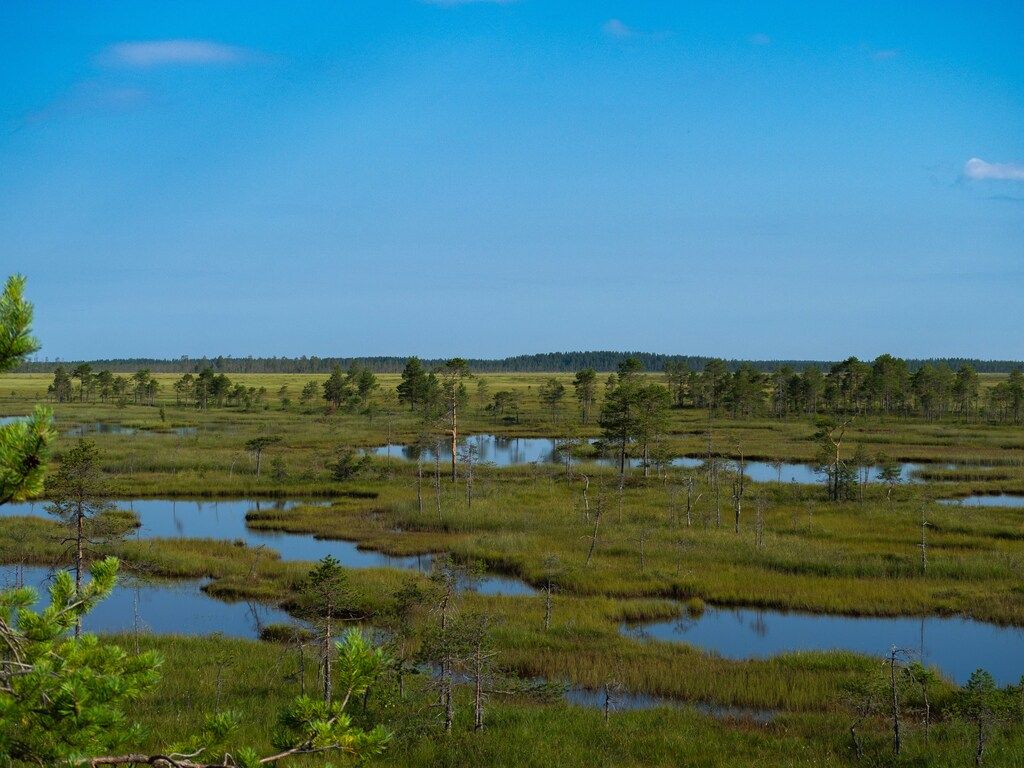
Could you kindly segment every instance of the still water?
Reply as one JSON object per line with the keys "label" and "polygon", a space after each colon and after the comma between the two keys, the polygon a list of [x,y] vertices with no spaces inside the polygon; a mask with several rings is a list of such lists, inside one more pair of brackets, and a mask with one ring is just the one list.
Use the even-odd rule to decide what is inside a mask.
{"label": "still water", "polygon": [[[140,526],[132,535],[140,539],[163,538],[211,539],[244,543],[251,547],[263,547],[277,552],[283,560],[312,561],[331,555],[346,567],[355,569],[374,568],[393,568],[429,572],[432,562],[432,555],[394,556],[371,550],[359,548],[355,542],[329,539],[319,539],[307,534],[298,534],[252,529],[246,523],[245,516],[248,511],[265,509],[286,510],[303,503],[324,505],[324,514],[330,515],[329,502],[234,500],[200,501],[190,500],[138,499],[117,502],[117,508],[133,510],[140,519]],[[535,592],[528,584],[513,578],[495,575],[488,575],[463,587],[488,595],[527,595]],[[0,506],[0,515],[24,515],[47,517],[46,506],[42,501]]]}
{"label": "still water", "polygon": [[[127,577],[121,579],[109,597],[97,605],[85,620],[83,626],[86,631],[108,633],[137,631],[160,634],[207,635],[218,633],[233,637],[257,638],[262,626],[271,623],[287,623],[293,621],[283,610],[257,603],[247,602],[225,602],[208,596],[201,590],[202,582],[194,580],[140,584]],[[50,569],[40,567],[0,566],[0,588],[19,585],[36,587],[40,596],[39,608],[48,603],[47,589],[51,576]]]}
{"label": "still water", "polygon": [[764,658],[791,652],[842,650],[884,657],[893,646],[910,651],[916,659],[937,667],[954,680],[963,684],[978,667],[984,667],[1003,685],[1018,682],[1024,673],[1024,628],[1004,627],[959,617],[854,617],[765,610],[709,607],[699,616],[620,627],[623,634],[642,639],[687,643],[731,659]]}
{"label": "still water", "polygon": [[[466,437],[460,440],[457,452],[461,460],[465,460],[466,453],[472,449],[474,461],[502,467],[536,463],[549,464],[562,462],[565,456],[559,449],[559,441],[551,438],[533,438],[507,437],[490,434],[480,434]],[[757,482],[774,482],[810,484],[823,482],[823,476],[812,465],[794,462],[747,461],[745,470],[746,476]],[[442,440],[439,451],[436,443],[432,446],[423,448],[412,444],[392,444],[376,447],[369,450],[372,455],[414,461],[419,458],[431,464],[438,456],[442,464],[451,462],[451,442]],[[928,465],[905,462],[900,464],[901,482],[917,482],[916,472]],[[677,457],[671,461],[672,466],[687,468],[698,468],[704,463],[700,457]],[[617,465],[616,458],[604,456],[591,460],[597,463],[607,465]],[[869,482],[878,482],[878,466],[870,471]],[[640,459],[633,458],[628,461],[632,467],[640,466]],[[728,459],[721,459],[727,467],[733,467],[735,462]],[[933,465],[948,467],[953,465]]]}
{"label": "still water", "polygon": [[961,498],[939,500],[941,504],[953,506],[1003,507],[1014,508],[1019,508],[1024,507],[1024,495],[1002,494],[987,495],[979,494]]}
{"label": "still water", "polygon": [[174,435],[178,437],[188,437],[196,435],[198,431],[196,427],[179,427],[141,430],[136,428],[114,423],[95,422],[75,425],[63,431],[67,437],[82,437],[90,435],[108,435],[131,436],[138,434],[147,435]]}
{"label": "still water", "polygon": [[[748,609],[708,608],[699,617],[622,627],[623,632],[636,637],[686,643],[732,658],[760,658],[802,650],[844,650],[883,656],[893,646],[915,650],[926,663],[935,665],[961,683],[978,667],[985,667],[1003,684],[1017,681],[1024,672],[1024,629],[1002,627],[962,618],[863,618]],[[142,524],[134,535],[143,538],[203,538],[243,542],[252,547],[266,546],[288,560],[313,561],[330,554],[351,569],[382,567],[429,571],[431,555],[396,557],[358,548],[354,542],[317,539],[309,535],[251,530],[245,523],[246,511],[264,508],[289,509],[302,501],[261,502],[248,500],[194,501],[143,499],[118,503],[119,507],[135,510]],[[201,591],[201,581],[134,587],[123,584],[93,620],[97,630],[112,631],[132,628],[138,600],[138,614],[151,631],[201,634],[217,631],[255,637],[260,622],[288,620],[284,612],[244,603],[229,604],[210,598]],[[488,575],[476,583],[461,586],[488,595],[530,596],[536,593],[528,584],[511,577]],[[47,516],[43,502],[0,506],[0,514]],[[24,581],[39,584],[46,576],[46,569],[27,569]],[[15,569],[5,566],[0,573],[9,583]]]}

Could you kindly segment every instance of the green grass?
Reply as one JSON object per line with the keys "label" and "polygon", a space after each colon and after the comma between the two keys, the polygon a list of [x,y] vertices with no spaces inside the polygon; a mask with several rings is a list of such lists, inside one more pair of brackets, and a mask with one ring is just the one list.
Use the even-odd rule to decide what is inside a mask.
{"label": "green grass", "polygon": [[[606,724],[600,711],[558,702],[546,704],[522,695],[494,696],[487,704],[484,732],[473,733],[468,691],[458,691],[455,730],[449,737],[442,733],[423,680],[412,679],[406,699],[399,699],[385,680],[371,696],[366,711],[358,703],[353,713],[357,721],[384,722],[395,735],[389,751],[369,763],[374,766],[626,766],[835,766],[876,765],[945,767],[971,765],[971,734],[961,726],[944,720],[938,705],[927,749],[918,717],[905,717],[905,753],[899,762],[888,759],[889,730],[884,719],[869,720],[860,729],[870,759],[865,763],[854,758],[846,732],[853,719],[843,712],[784,713],[767,726],[740,721],[720,721],[683,706],[631,712],[614,711]],[[121,637],[116,640],[127,648],[156,649],[165,657],[164,677],[157,690],[138,703],[133,714],[149,726],[145,749],[163,748],[170,737],[196,731],[205,712],[233,709],[242,715],[238,741],[267,750],[277,710],[300,691],[298,652],[270,644],[214,638]],[[996,735],[985,764],[995,766],[1019,766],[1024,740],[1020,733]],[[306,691],[316,686],[312,664],[307,656]],[[305,766],[322,765],[322,760],[305,759],[294,764]]]}
{"label": "green grass", "polygon": [[[619,495],[613,469],[581,464],[570,479],[559,466],[478,468],[470,507],[464,482],[444,481],[439,515],[428,470],[423,485],[424,508],[417,504],[415,466],[399,461],[374,460],[369,473],[350,483],[334,482],[327,467],[341,447],[408,441],[420,430],[417,419],[403,410],[390,418],[324,413],[320,407],[279,407],[273,395],[286,382],[294,400],[309,376],[231,376],[269,390],[272,406],[266,410],[217,409],[204,412],[174,406],[169,375],[161,375],[165,421],[156,407],[72,403],[55,406],[58,424],[117,422],[143,430],[135,436],[95,435],[113,492],[119,498],[331,497],[332,505],[252,512],[249,526],[355,541],[397,555],[444,551],[540,586],[550,555],[559,558],[552,630],[542,630],[543,598],[465,596],[464,609],[492,614],[501,664],[512,674],[560,679],[596,689],[614,680],[629,689],[678,699],[780,709],[787,714],[769,728],[720,723],[685,708],[616,714],[607,726],[596,711],[516,697],[495,699],[486,732],[469,734],[464,707],[455,737],[439,737],[421,700],[373,713],[395,723],[397,744],[379,765],[853,765],[846,732],[850,719],[841,693],[846,684],[877,672],[877,661],[846,653],[794,654],[766,660],[733,661],[682,645],[639,641],[619,634],[621,621],[673,617],[680,607],[669,598],[735,605],[867,615],[955,614],[1021,626],[1024,619],[1024,509],[942,507],[935,500],[978,493],[1024,493],[1024,440],[1020,429],[995,424],[872,418],[856,420],[847,441],[900,460],[964,462],[956,468],[927,467],[924,484],[897,489],[891,503],[881,488],[869,487],[862,501],[830,505],[819,487],[751,483],[736,534],[729,485],[721,487],[721,527],[715,494],[698,472],[691,525],[685,521],[685,472],[645,480],[634,472]],[[193,729],[201,712],[230,706],[243,712],[245,737],[263,745],[276,708],[296,692],[293,658],[276,645],[212,638],[142,638],[166,654],[165,684],[137,710],[158,745],[162,735]],[[275,552],[209,540],[146,540],[111,547],[129,565],[163,578],[210,578],[209,593],[227,599],[252,599],[287,607],[309,563],[282,562]],[[808,461],[814,454],[811,419],[720,419],[713,423],[716,453]],[[521,424],[496,426],[475,404],[460,420],[463,431],[545,436],[564,432],[541,409],[535,393],[546,375],[487,376],[490,392],[516,388],[525,398]],[[54,522],[0,517],[0,561],[51,564],[62,550]],[[386,622],[395,592],[418,574],[377,569],[350,572],[350,613]],[[964,765],[970,762],[966,735],[949,723],[937,729],[928,759],[916,734],[901,765]],[[0,414],[24,414],[44,393],[49,376],[0,376]],[[678,454],[706,451],[706,413],[674,410],[667,444]],[[259,434],[280,434],[283,442],[265,453],[261,478],[243,445]],[[989,765],[1020,765],[1020,733],[993,745]],[[885,723],[873,722],[865,733],[877,756],[885,754]],[[762,546],[755,539],[755,495],[764,499]],[[928,569],[921,572],[921,510],[927,517]],[[594,556],[586,563],[597,506],[603,511]],[[287,477],[274,481],[268,472],[273,456],[283,459]],[[196,436],[180,437],[166,431],[175,426],[196,426]],[[590,479],[586,514],[581,471]],[[56,445],[57,460],[71,442],[62,436]],[[397,377],[383,376],[383,387],[393,387]],[[593,424],[579,433],[598,435]]]}

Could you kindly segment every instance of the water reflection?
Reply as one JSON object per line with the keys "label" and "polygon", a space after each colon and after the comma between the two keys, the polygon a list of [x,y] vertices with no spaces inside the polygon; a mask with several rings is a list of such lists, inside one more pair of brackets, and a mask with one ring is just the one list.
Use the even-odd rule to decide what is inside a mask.
{"label": "water reflection", "polygon": [[959,617],[852,617],[766,610],[709,607],[701,615],[640,625],[622,625],[622,633],[638,638],[687,643],[732,659],[764,658],[790,652],[839,650],[882,656],[893,646],[915,650],[919,658],[927,664],[936,666],[957,682],[962,683],[979,667],[987,668],[1000,684],[1016,683],[1024,672],[1024,628],[1004,627]]}
{"label": "water reflection", "polygon": [[[208,539],[244,543],[251,547],[263,547],[278,553],[283,560],[316,561],[330,554],[346,567],[355,569],[376,568],[392,568],[429,573],[434,558],[429,554],[398,556],[361,548],[354,542],[330,539],[320,539],[308,534],[296,534],[250,528],[246,523],[246,512],[271,509],[284,512],[300,504],[318,504],[324,506],[324,515],[330,515],[330,502],[320,501],[306,502],[295,500],[220,500],[212,501],[153,499],[117,501],[117,507],[134,511],[141,525],[132,535],[138,539],[172,538]],[[533,588],[516,578],[488,575],[464,587],[485,595],[527,595],[533,593]],[[0,506],[0,515],[24,515],[48,518],[44,502],[27,502]]]}
{"label": "water reflection", "polygon": [[82,437],[93,434],[102,435],[123,435],[128,436],[136,434],[138,430],[134,428],[115,423],[95,422],[75,425],[64,430],[64,434],[69,437]]}
{"label": "water reflection", "polygon": [[1024,495],[1006,494],[995,494],[989,495],[978,494],[961,498],[939,500],[941,504],[956,506],[1001,507],[1017,508],[1024,507]]}
{"label": "water reflection", "polygon": [[63,431],[65,436],[74,438],[92,435],[105,435],[132,436],[137,434],[148,435],[174,435],[178,437],[190,437],[198,434],[198,428],[189,426],[168,428],[140,429],[116,423],[95,422],[75,425]]}
{"label": "water reflection", "polygon": [[[485,462],[501,467],[535,463],[552,464],[565,461],[564,442],[556,438],[508,437],[491,434],[479,434],[465,437],[458,442],[457,453],[463,461],[465,452],[472,449],[474,461]],[[796,462],[746,461],[745,474],[755,482],[771,482],[813,484],[823,482],[825,477],[814,465]],[[420,459],[428,463],[438,460],[442,463],[450,463],[452,455],[450,441],[443,440],[433,445],[390,444],[372,448],[368,452],[375,456],[413,461]],[[956,468],[951,464],[927,464],[904,462],[900,465],[900,483],[921,482],[916,472],[926,468]],[[671,466],[694,469],[704,466],[704,457],[685,456],[673,458],[670,462]],[[610,466],[618,466],[617,457],[599,454],[585,461]],[[880,466],[868,469],[867,482],[877,484]],[[735,469],[735,461],[727,458],[716,457],[720,465],[727,469]],[[628,458],[630,468],[642,467],[642,461],[638,458]],[[589,444],[600,449],[600,441],[591,439]]]}
{"label": "water reflection", "polygon": [[[773,711],[768,709],[723,705],[710,702],[684,702],[679,700],[643,693],[617,692],[611,696],[610,708],[614,711],[628,711],[667,707],[689,707],[716,718],[723,719],[751,721],[762,725],[770,723],[777,714]],[[588,689],[570,685],[565,691],[564,697],[567,702],[589,708],[604,709],[606,700],[605,691]]]}
{"label": "water reflection", "polygon": [[[286,623],[292,620],[283,610],[252,602],[225,602],[212,598],[202,591],[202,582],[195,580],[153,583],[141,583],[128,576],[123,576],[109,597],[98,604],[84,620],[85,631],[101,633],[146,632],[159,634],[204,635],[219,633],[232,637],[258,638],[261,627],[269,623]],[[0,588],[22,585],[36,587],[40,597],[37,607],[42,607],[50,602],[47,591],[52,575],[49,569],[42,567],[0,566]]]}

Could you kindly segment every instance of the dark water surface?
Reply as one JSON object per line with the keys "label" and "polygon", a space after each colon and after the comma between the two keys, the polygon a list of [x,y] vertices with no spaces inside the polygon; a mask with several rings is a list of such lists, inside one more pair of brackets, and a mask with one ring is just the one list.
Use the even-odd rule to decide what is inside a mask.
{"label": "dark water surface", "polygon": [[[269,623],[285,623],[293,621],[283,610],[257,603],[247,602],[228,603],[208,596],[201,590],[202,582],[197,580],[151,583],[136,583],[130,576],[121,579],[109,598],[103,601],[86,617],[83,626],[89,632],[108,633],[140,631],[159,634],[204,635],[219,633],[232,637],[257,638],[261,627]],[[19,585],[36,587],[41,599],[37,608],[49,603],[47,589],[51,576],[50,570],[43,567],[0,566],[0,587]]]}
{"label": "dark water surface", "polygon": [[[915,651],[926,663],[936,665],[952,678],[963,683],[976,668],[985,667],[1003,684],[1017,681],[1024,672],[1024,629],[1003,627],[963,618],[863,618],[764,610],[708,607],[699,617],[651,623],[640,627],[623,626],[621,631],[632,636],[687,643],[730,658],[762,658],[799,650],[845,650],[882,656],[894,645]],[[201,501],[143,499],[118,502],[120,508],[135,510],[141,521],[138,538],[194,538],[244,542],[251,547],[266,546],[288,560],[314,561],[331,554],[349,568],[395,568],[428,572],[432,562],[432,555],[397,557],[359,548],[354,542],[317,539],[309,535],[261,531],[248,528],[244,517],[249,510],[272,508],[286,510],[304,502],[237,500]],[[286,621],[284,612],[244,603],[228,604],[206,596],[198,581],[139,587],[123,585],[95,616],[96,628],[112,631],[131,628],[137,599],[143,621],[152,631],[205,634],[216,631],[254,637],[258,621]],[[509,576],[487,575],[475,584],[462,586],[487,595],[529,596],[537,593],[528,584]],[[23,514],[47,517],[43,502],[4,505],[0,510],[1,515]],[[37,583],[47,575],[45,569],[27,569],[26,582]],[[10,580],[14,573],[13,567],[3,567],[0,572]],[[332,514],[328,503],[320,501],[324,506],[323,514]]]}
{"label": "dark water surface", "polygon": [[[166,539],[185,538],[243,542],[250,547],[264,547],[278,552],[283,560],[302,561],[316,561],[328,555],[335,557],[345,567],[356,569],[375,568],[393,568],[429,572],[432,562],[432,555],[394,556],[371,550],[360,549],[355,542],[329,539],[317,539],[311,535],[250,529],[244,518],[249,510],[287,510],[299,504],[318,504],[324,507],[323,514],[331,515],[329,502],[234,500],[200,501],[191,500],[139,499],[115,502],[118,508],[132,510],[139,516],[141,526],[133,535],[141,539],[162,538]],[[533,595],[534,589],[518,579],[496,575],[487,575],[467,587],[485,595]],[[0,506],[0,515],[24,515],[48,517],[43,501]]]}
{"label": "dark water surface", "polygon": [[[458,458],[464,461],[466,452],[472,448],[475,462],[487,462],[499,467],[504,467],[535,463],[548,464],[561,463],[564,459],[557,440],[552,438],[537,438],[507,437],[491,434],[480,434],[465,437],[459,441]],[[823,482],[823,476],[812,465],[794,462],[747,461],[744,473],[754,481],[811,484]],[[450,441],[441,441],[439,453],[435,447],[423,448],[410,444],[391,444],[368,449],[372,455],[414,461],[419,457],[431,464],[438,455],[442,464],[450,463],[452,455]],[[918,482],[915,472],[928,466],[953,468],[950,464],[928,465],[903,461],[900,465],[901,482]],[[672,467],[697,468],[703,464],[703,459],[698,457],[677,457],[671,461]],[[617,465],[617,459],[606,456],[587,461],[607,465]],[[877,476],[879,467],[870,470],[869,482],[879,482]],[[640,459],[629,459],[630,467],[640,467]],[[734,460],[721,459],[729,469],[735,466]]]}
{"label": "dark water surface", "polygon": [[979,494],[967,497],[952,499],[942,499],[940,503],[952,506],[1002,507],[1013,508],[1017,508],[1024,507],[1024,495],[1004,494],[997,494],[989,495]]}
{"label": "dark water surface", "polygon": [[708,607],[700,616],[636,625],[622,625],[622,632],[632,637],[690,644],[731,659],[764,658],[790,652],[842,650],[884,657],[893,646],[909,651],[917,659],[938,667],[953,680],[963,684],[978,667],[986,668],[1000,684],[1017,683],[1024,674],[1024,628],[1004,627],[961,617],[853,617],[767,610]]}

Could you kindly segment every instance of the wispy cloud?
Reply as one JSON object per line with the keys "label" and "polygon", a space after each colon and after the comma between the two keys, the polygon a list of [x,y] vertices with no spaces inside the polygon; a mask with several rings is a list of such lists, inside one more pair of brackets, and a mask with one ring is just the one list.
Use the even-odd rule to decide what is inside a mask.
{"label": "wispy cloud", "polygon": [[206,40],[184,39],[170,39],[168,40],[136,41],[121,42],[110,46],[100,55],[100,62],[108,66],[116,66],[144,68],[173,65],[224,65],[241,63],[255,58],[254,52],[244,48]]}
{"label": "wispy cloud", "polygon": [[965,164],[963,173],[966,178],[974,180],[1001,180],[1024,181],[1024,165],[1009,163],[989,163],[977,157],[968,160]]}
{"label": "wispy cloud", "polygon": [[748,38],[750,43],[757,46],[767,46],[771,44],[772,40],[770,36],[761,32],[753,34]]}
{"label": "wispy cloud", "polygon": [[638,37],[639,35],[638,31],[616,18],[612,18],[605,22],[602,27],[603,32],[608,36],[619,39],[626,39]]}
{"label": "wispy cloud", "polygon": [[872,52],[872,58],[879,62],[896,58],[900,53],[894,49],[882,49],[880,50],[876,50]]}
{"label": "wispy cloud", "polygon": [[58,118],[75,117],[97,114],[126,112],[144,106],[150,99],[150,94],[141,88],[111,86],[93,81],[87,81],[81,83],[43,107],[25,115],[24,124],[41,123]]}

